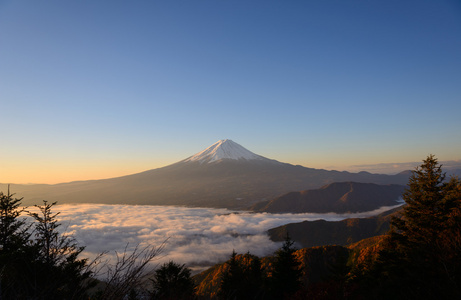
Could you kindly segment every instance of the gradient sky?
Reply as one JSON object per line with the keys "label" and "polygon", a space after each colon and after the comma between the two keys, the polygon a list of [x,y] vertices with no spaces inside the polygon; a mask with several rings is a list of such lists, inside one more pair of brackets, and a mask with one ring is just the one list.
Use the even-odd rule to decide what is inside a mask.
{"label": "gradient sky", "polygon": [[256,153],[280,161],[311,167],[345,169],[351,165],[421,161],[431,152],[441,160],[459,160],[461,156],[461,4],[458,0],[320,1],[203,1],[10,1],[0,0],[0,183],[52,183],[120,176],[168,165],[194,154],[221,139],[229,138]]}

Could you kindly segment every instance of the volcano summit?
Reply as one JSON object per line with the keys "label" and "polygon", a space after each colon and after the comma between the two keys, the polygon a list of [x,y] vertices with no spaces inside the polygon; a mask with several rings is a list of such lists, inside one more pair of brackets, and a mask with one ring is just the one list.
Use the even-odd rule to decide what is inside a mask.
{"label": "volcano summit", "polygon": [[197,161],[201,163],[210,163],[222,160],[230,159],[235,160],[270,160],[266,158],[258,155],[257,155],[238,144],[228,139],[219,141],[202,151],[188,158],[183,162],[188,162]]}

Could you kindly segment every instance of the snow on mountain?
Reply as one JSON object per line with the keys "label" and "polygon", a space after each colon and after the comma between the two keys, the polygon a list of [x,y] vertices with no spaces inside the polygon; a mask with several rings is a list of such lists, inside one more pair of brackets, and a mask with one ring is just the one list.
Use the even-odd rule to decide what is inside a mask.
{"label": "snow on mountain", "polygon": [[202,151],[186,159],[184,162],[190,162],[197,161],[201,163],[210,163],[218,161],[223,159],[242,160],[268,160],[267,158],[263,157],[252,152],[246,149],[240,145],[228,139],[224,139],[219,141]]}

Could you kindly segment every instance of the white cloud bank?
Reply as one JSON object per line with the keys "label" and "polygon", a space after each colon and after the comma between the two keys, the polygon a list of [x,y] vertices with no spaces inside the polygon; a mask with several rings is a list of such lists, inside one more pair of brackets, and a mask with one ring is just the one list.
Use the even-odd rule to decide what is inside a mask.
{"label": "white cloud bank", "polygon": [[158,246],[168,238],[161,258],[158,263],[173,260],[199,270],[206,266],[227,260],[233,249],[240,254],[249,251],[254,255],[263,256],[271,254],[282,245],[271,241],[266,233],[268,229],[289,223],[320,219],[331,220],[339,220],[351,217],[367,217],[391,209],[387,207],[370,212],[343,215],[331,214],[278,214],[239,212],[235,212],[224,209],[195,208],[164,206],[105,205],[99,204],[66,204],[55,206],[53,212],[60,212],[58,217],[59,221],[66,230],[75,237],[79,244],[86,246],[84,256],[91,257],[104,251],[113,251],[123,252],[128,242],[130,251],[138,244]]}

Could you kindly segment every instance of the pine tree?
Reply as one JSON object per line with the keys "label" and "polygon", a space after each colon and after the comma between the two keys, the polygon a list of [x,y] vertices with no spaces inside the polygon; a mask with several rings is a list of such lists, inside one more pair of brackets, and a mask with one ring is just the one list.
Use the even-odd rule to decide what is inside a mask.
{"label": "pine tree", "polygon": [[154,293],[155,299],[163,299],[161,300],[174,299],[193,299],[195,285],[191,277],[191,270],[184,265],[181,265],[171,261],[161,266],[155,273],[153,280]]}
{"label": "pine tree", "polygon": [[288,233],[287,233],[285,241],[281,249],[276,252],[275,259],[273,266],[272,276],[268,279],[269,283],[269,297],[276,299],[288,299],[301,288],[301,281],[302,271],[300,268],[300,263],[296,258],[294,254],[296,250],[293,246],[295,241],[292,241]]}
{"label": "pine tree", "polygon": [[8,194],[0,193],[0,299],[20,299],[20,296],[25,294],[27,273],[30,266],[29,262],[33,260],[33,251],[30,251],[30,246],[28,242],[30,237],[28,230],[30,226],[26,224],[26,220],[20,217],[25,210],[21,206],[22,198],[13,198],[14,194],[10,194],[8,186]]}
{"label": "pine tree", "polygon": [[261,261],[259,257],[252,255],[248,252],[244,257],[245,264],[247,267],[245,274],[246,281],[245,284],[245,294],[248,295],[247,299],[264,299],[264,293],[263,286],[265,277],[263,273]]}
{"label": "pine tree", "polygon": [[21,246],[24,245],[30,236],[27,232],[28,227],[27,227],[24,219],[18,219],[25,210],[26,209],[20,207],[22,198],[13,198],[14,194],[10,194],[8,186],[8,193],[6,194],[0,191],[0,248],[3,254],[11,251],[16,250]]}
{"label": "pine tree", "polygon": [[406,203],[403,209],[402,218],[393,218],[392,223],[392,229],[388,236],[387,244],[381,252],[372,271],[374,280],[369,286],[375,286],[373,297],[385,299],[391,297],[395,299],[422,298],[436,298],[447,299],[461,296],[461,281],[459,268],[461,267],[461,251],[454,252],[450,250],[457,247],[452,241],[461,241],[459,219],[456,219],[461,207],[461,184],[458,178],[452,178],[449,182],[444,181],[446,177],[434,156],[430,155],[412,174],[409,180],[408,187],[404,193],[403,197]]}
{"label": "pine tree", "polygon": [[76,299],[85,298],[85,294],[89,284],[91,285],[92,281],[89,276],[93,273],[87,268],[87,259],[80,259],[79,257],[84,248],[78,246],[72,237],[63,234],[58,231],[60,225],[56,218],[60,213],[52,214],[52,208],[57,202],[49,204],[44,199],[43,206],[35,205],[39,212],[30,212],[30,216],[35,220],[34,240],[32,246],[36,257],[31,264],[31,269],[30,276],[33,276],[33,282],[36,284],[31,285],[32,294],[38,299]]}
{"label": "pine tree", "polygon": [[402,196],[406,204],[403,210],[403,218],[393,220],[393,224],[397,231],[407,239],[412,242],[420,244],[433,245],[437,239],[439,233],[446,228],[451,211],[455,206],[455,202],[447,196],[450,192],[450,186],[445,183],[445,179],[446,175],[442,171],[441,167],[434,156],[430,155],[427,159],[423,161],[423,164],[414,171],[410,177],[408,187]]}
{"label": "pine tree", "polygon": [[223,273],[220,288],[218,294],[221,299],[262,299],[264,295],[263,286],[264,280],[261,262],[258,257],[249,253],[249,252],[243,255],[238,255],[234,250],[230,259],[226,262],[227,270]]}
{"label": "pine tree", "polygon": [[237,259],[237,254],[234,249],[230,258],[226,263],[228,269],[223,273],[220,288],[218,294],[220,299],[239,299],[238,296],[243,280],[243,270],[240,263]]}

